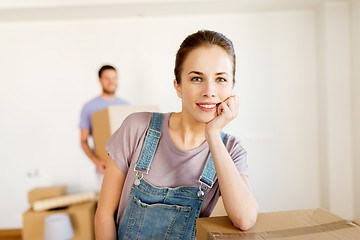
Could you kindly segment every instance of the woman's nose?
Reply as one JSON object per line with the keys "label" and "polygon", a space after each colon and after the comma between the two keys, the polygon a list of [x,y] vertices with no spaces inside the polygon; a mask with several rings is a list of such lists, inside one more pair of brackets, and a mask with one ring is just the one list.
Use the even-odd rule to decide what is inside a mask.
{"label": "woman's nose", "polygon": [[202,91],[203,96],[210,97],[215,97],[216,93],[216,90],[214,84],[210,82],[205,82],[203,92]]}

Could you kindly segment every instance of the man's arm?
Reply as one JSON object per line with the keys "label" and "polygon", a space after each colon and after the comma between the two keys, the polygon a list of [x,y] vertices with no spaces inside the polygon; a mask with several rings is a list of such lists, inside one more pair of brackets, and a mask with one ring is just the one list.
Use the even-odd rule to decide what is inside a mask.
{"label": "man's arm", "polygon": [[93,152],[90,148],[89,144],[88,143],[88,139],[90,135],[90,131],[86,129],[81,129],[80,137],[81,139],[81,146],[83,150],[88,157],[96,166],[99,173],[103,174],[105,173],[106,161],[99,159]]}

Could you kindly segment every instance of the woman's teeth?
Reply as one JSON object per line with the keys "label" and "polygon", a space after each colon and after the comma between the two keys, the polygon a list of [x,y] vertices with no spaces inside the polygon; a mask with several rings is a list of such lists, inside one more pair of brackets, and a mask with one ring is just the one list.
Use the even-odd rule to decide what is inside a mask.
{"label": "woman's teeth", "polygon": [[216,107],[216,104],[212,105],[202,105],[200,104],[198,105],[204,108],[210,108],[208,109]]}

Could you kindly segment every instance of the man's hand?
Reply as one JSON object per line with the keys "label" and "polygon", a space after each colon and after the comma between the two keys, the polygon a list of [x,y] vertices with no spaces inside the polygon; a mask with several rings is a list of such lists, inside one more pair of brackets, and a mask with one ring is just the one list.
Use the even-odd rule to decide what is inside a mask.
{"label": "man's hand", "polygon": [[100,159],[96,159],[98,160],[94,161],[95,164],[98,172],[102,174],[106,173],[105,172],[106,165],[106,161]]}
{"label": "man's hand", "polygon": [[86,129],[81,129],[80,138],[81,142],[81,146],[83,150],[88,157],[95,165],[99,173],[103,174],[105,173],[106,161],[98,158],[93,152],[90,148],[87,141],[90,135],[90,131]]}

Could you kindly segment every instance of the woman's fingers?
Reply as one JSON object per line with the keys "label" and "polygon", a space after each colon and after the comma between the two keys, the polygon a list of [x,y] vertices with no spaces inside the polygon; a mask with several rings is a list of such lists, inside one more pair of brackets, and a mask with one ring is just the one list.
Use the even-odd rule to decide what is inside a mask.
{"label": "woman's fingers", "polygon": [[219,114],[219,115],[226,114],[224,115],[228,115],[228,113],[230,110],[228,104],[229,103],[223,102],[218,106]]}
{"label": "woman's fingers", "polygon": [[224,107],[225,110],[226,108],[227,113],[226,115],[231,118],[235,118],[237,116],[238,110],[238,105],[239,99],[238,97],[234,95],[235,96],[231,96],[225,100],[222,104],[225,103],[227,107]]}
{"label": "woman's fingers", "polygon": [[238,109],[237,111],[238,103],[238,98],[235,96],[230,96],[225,100],[218,105],[217,110],[217,114],[218,116],[208,123],[208,128],[211,129],[216,129],[220,131],[230,122],[237,117]]}

